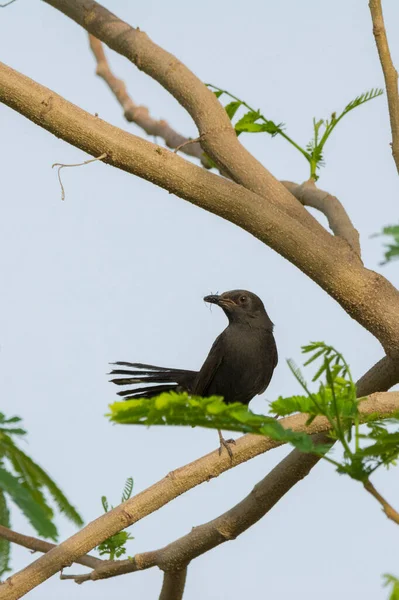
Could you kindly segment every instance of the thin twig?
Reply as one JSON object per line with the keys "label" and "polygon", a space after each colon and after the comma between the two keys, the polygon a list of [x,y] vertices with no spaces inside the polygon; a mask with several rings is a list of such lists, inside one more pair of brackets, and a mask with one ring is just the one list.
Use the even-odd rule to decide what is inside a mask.
{"label": "thin twig", "polygon": [[359,234],[352,223],[344,207],[338,199],[327,192],[317,188],[313,178],[301,184],[297,184],[289,181],[280,182],[305,206],[309,206],[315,208],[324,214],[327,218],[330,228],[336,236],[340,237],[346,240],[360,258],[361,252],[359,238]]}
{"label": "thin twig", "polygon": [[10,0],[4,4],[0,4],[0,8],[3,8],[8,6],[17,0]]}
{"label": "thin twig", "polygon": [[54,163],[52,166],[53,169],[56,165],[57,166],[59,167],[57,172],[62,194],[61,196],[61,200],[65,200],[65,192],[63,184],[61,179],[60,172],[62,168],[73,167],[77,167],[81,166],[86,165],[93,162],[102,160],[106,158],[107,157],[107,153],[103,153],[98,157],[90,159],[81,163],[74,164],[70,164]]}
{"label": "thin twig", "polygon": [[399,105],[398,82],[398,74],[394,66],[391,56],[387,38],[383,15],[381,0],[370,0],[369,5],[373,26],[373,32],[383,72],[386,87],[392,137],[392,154],[399,174]]}
{"label": "thin twig", "polygon": [[[0,538],[7,540],[10,542],[26,548],[34,552],[41,552],[46,553],[57,546],[57,545],[31,536],[27,536],[14,531],[0,524]],[[106,562],[101,559],[89,555],[85,555],[73,562],[77,563],[94,569]]]}
{"label": "thin twig", "polygon": [[380,503],[382,507],[384,512],[388,518],[394,522],[399,525],[399,514],[381,495],[375,488],[373,484],[367,479],[363,484],[365,489]]}

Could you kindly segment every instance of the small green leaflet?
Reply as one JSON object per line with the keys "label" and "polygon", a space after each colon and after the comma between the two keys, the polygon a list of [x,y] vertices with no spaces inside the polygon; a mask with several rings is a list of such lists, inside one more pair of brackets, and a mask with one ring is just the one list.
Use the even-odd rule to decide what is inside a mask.
{"label": "small green leaflet", "polygon": [[386,587],[390,587],[391,589],[389,597],[389,600],[399,600],[399,579],[390,574],[384,574],[383,576],[384,582],[384,586]]}
{"label": "small green leaflet", "polygon": [[233,101],[231,102],[225,106],[225,109],[230,119],[231,121],[239,108],[242,104],[240,101]]}
{"label": "small green leaflet", "polygon": [[390,262],[399,258],[399,225],[385,226],[380,234],[375,234],[371,237],[383,236],[391,236],[392,238],[391,243],[386,243],[385,246],[385,255],[384,253],[385,260],[379,264],[384,265]]}
{"label": "small green leaflet", "polygon": [[[100,556],[108,555],[108,559],[111,560],[118,558],[126,553],[126,542],[135,538],[127,531],[121,531],[106,539],[100,545],[96,546]],[[121,498],[121,503],[126,502],[131,496],[133,489],[133,477],[128,477],[125,483]],[[101,502],[105,513],[106,513],[113,508],[109,503],[106,496],[101,496]]]}

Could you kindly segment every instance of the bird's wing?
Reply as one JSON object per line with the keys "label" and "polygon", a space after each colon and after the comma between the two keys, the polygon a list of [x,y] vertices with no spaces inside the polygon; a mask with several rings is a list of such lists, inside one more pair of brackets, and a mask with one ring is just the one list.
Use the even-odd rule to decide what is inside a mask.
{"label": "bird's wing", "polygon": [[215,341],[210,350],[210,351],[197,376],[192,392],[197,395],[202,396],[206,396],[209,387],[215,375],[223,360],[224,353],[223,344],[223,334],[221,334]]}
{"label": "bird's wing", "polygon": [[278,363],[278,353],[276,345],[273,334],[271,334],[271,342],[269,346],[269,353],[268,359],[269,357],[270,370],[269,370],[262,389],[258,393],[258,395],[262,394],[267,388],[271,380],[274,370]]}

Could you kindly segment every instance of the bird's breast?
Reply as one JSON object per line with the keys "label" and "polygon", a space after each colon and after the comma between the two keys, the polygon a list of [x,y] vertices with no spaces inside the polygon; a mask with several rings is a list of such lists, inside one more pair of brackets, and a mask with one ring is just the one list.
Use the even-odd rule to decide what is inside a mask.
{"label": "bird's breast", "polygon": [[223,359],[210,387],[210,393],[222,395],[226,402],[240,402],[247,404],[256,395],[262,392],[270,381],[276,362],[277,351],[272,331],[243,328],[228,328],[223,343]]}

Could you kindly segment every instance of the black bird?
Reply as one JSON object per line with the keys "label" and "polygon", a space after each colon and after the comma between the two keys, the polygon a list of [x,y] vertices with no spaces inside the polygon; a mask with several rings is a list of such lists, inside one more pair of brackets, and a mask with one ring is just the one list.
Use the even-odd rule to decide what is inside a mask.
{"label": "black bird", "polygon": [[[156,396],[165,391],[184,391],[204,397],[215,395],[223,396],[226,403],[240,402],[247,405],[255,395],[263,393],[269,384],[278,361],[277,349],[273,333],[273,325],[260,298],[251,292],[243,290],[232,290],[219,295],[205,296],[204,301],[220,306],[225,313],[229,321],[227,328],[217,337],[202,367],[199,372],[194,371],[161,367],[140,363],[116,362],[115,365],[129,367],[129,369],[115,369],[109,374],[125,376],[110,380],[117,385],[152,384],[144,387],[134,387],[117,393],[126,399],[149,398]],[[232,452],[228,444],[235,440],[225,440],[219,430],[220,446],[220,453],[224,445],[231,458]]]}

